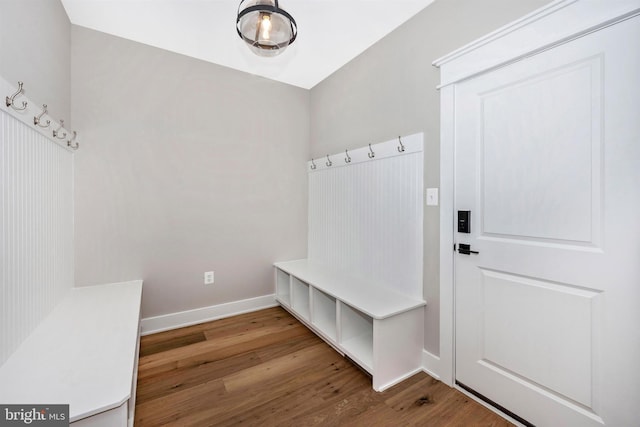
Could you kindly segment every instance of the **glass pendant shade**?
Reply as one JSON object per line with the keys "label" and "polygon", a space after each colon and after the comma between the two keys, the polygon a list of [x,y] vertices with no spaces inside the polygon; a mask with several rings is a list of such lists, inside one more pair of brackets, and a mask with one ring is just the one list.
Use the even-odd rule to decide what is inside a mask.
{"label": "glass pendant shade", "polygon": [[277,0],[242,0],[239,6],[236,24],[238,34],[248,45],[253,52],[259,56],[270,57],[276,56],[283,52],[295,39],[297,35],[297,25],[292,16],[280,8]]}

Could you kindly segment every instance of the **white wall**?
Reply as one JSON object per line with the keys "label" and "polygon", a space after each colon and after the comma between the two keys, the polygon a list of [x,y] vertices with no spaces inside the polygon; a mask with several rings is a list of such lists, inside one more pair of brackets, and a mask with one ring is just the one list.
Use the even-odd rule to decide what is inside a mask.
{"label": "white wall", "polygon": [[[439,187],[439,94],[436,87],[439,82],[439,71],[430,65],[433,60],[549,2],[548,0],[438,0],[311,90],[311,155],[317,158],[329,153],[337,152],[391,139],[397,136],[425,132],[425,187]],[[424,212],[424,296],[427,301],[425,324],[425,348],[433,354],[439,354],[439,208],[428,206]]]}
{"label": "white wall", "polygon": [[[80,285],[144,278],[143,318],[245,299],[273,293],[272,262],[306,257],[307,177],[305,160],[309,157],[309,91],[290,86],[73,25],[72,34],[72,117],[82,136],[81,148],[76,154],[76,283]],[[203,271],[215,270],[215,285],[203,286]]]}
{"label": "white wall", "polygon": [[[64,9],[58,0],[0,0],[0,75],[11,81],[24,80],[30,98],[49,105],[52,116],[65,119],[80,131],[81,150],[77,152],[76,205],[76,280],[81,285],[140,277],[146,279],[144,315],[149,316],[256,296],[271,292],[271,261],[305,256],[306,234],[306,177],[304,159],[418,132],[425,132],[425,186],[438,186],[439,124],[438,73],[430,61],[544,4],[548,0],[439,0],[308,92],[299,89],[80,28],[74,28],[72,36]],[[424,229],[424,293],[429,303],[426,315],[426,349],[438,354],[438,209],[426,206]],[[216,270],[216,286],[205,289],[200,275],[206,270]],[[73,47],[73,96],[70,92],[70,42]]]}

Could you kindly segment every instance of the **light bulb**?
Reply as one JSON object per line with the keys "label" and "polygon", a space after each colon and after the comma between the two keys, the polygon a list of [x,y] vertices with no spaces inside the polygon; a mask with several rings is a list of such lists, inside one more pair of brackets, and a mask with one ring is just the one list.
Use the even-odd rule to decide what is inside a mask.
{"label": "light bulb", "polygon": [[262,39],[266,40],[270,40],[271,22],[271,18],[269,14],[265,14],[262,16],[261,25],[262,35]]}

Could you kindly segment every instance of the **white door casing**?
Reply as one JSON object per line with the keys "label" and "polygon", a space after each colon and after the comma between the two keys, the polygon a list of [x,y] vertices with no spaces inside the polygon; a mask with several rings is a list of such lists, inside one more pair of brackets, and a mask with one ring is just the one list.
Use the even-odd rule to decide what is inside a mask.
{"label": "white door casing", "polygon": [[[453,151],[443,150],[443,160],[455,162],[455,197],[450,200],[449,216],[457,209],[472,211],[470,235],[446,230],[441,250],[451,259],[451,241],[470,244],[477,255],[455,254],[455,270],[441,272],[445,284],[455,276],[455,318],[447,320],[447,293],[441,303],[445,312],[441,335],[455,322],[455,379],[536,425],[591,426],[627,426],[636,422],[632,409],[640,397],[639,375],[634,368],[640,358],[639,309],[635,306],[640,300],[640,227],[634,220],[640,207],[640,123],[640,17],[628,18],[515,61],[456,83],[443,89],[443,116],[450,113],[454,118],[443,118],[443,142],[454,142]],[[445,337],[441,352],[443,363],[454,354]],[[446,186],[454,183],[445,177],[442,184],[443,203]]]}

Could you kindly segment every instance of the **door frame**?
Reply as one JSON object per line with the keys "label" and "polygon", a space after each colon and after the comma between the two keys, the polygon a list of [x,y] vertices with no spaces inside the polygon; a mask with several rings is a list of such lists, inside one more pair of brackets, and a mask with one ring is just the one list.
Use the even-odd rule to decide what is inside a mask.
{"label": "door frame", "polygon": [[509,65],[541,52],[576,39],[640,14],[640,0],[625,1],[593,2],[581,0],[556,0],[501,28],[434,61],[433,65],[441,70],[440,99],[440,250],[440,326],[439,356],[434,356],[428,361],[429,371],[437,375],[440,380],[451,387],[455,386],[455,260],[454,244],[456,235],[454,215],[455,200],[455,92],[457,84],[486,72]]}

